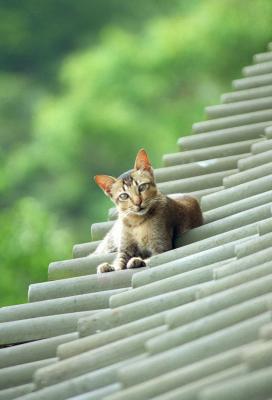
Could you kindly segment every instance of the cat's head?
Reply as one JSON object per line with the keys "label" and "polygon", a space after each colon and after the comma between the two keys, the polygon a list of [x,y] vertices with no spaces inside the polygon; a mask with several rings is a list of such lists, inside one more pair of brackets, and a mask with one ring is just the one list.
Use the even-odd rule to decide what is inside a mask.
{"label": "cat's head", "polygon": [[94,178],[96,182],[105,193],[106,195],[110,197],[117,207],[119,213],[126,215],[145,215],[156,201],[156,197],[158,193],[152,168],[149,160],[147,154],[143,148],[138,153],[136,157],[134,168],[124,173],[117,178],[105,175],[98,175]]}

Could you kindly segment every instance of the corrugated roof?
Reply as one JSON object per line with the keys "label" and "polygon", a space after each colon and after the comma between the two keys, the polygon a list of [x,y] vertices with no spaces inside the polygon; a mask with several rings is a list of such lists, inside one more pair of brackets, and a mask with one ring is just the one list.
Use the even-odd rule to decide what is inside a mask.
{"label": "corrugated roof", "polygon": [[109,221],[92,225],[93,242],[74,245],[74,259],[50,263],[48,282],[31,285],[29,289],[29,303],[0,309],[0,345],[18,344],[0,349],[0,399],[51,400],[71,399],[75,400],[98,399],[116,400],[127,399],[154,399],[158,400],[187,399],[211,400],[216,399],[270,399],[272,394],[272,133],[272,44],[268,44],[270,51],[253,56],[254,64],[243,69],[243,78],[233,81],[233,91],[221,96],[222,104],[206,108],[207,120],[193,125],[194,135],[178,139],[179,153],[164,155],[164,167],[154,170],[160,190],[167,194],[180,192],[193,194],[199,198],[204,215],[205,225],[188,232],[177,240],[177,248],[153,257],[146,268],[96,275],[96,266],[102,261],[110,261],[114,255],[88,256],[111,227],[116,217],[116,209],[109,210]]}

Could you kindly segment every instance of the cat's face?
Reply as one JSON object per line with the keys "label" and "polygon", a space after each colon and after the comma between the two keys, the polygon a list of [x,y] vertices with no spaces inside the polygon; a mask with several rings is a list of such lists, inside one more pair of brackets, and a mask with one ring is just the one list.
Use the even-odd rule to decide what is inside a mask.
{"label": "cat's face", "polygon": [[153,203],[155,198],[157,194],[157,189],[154,180],[153,174],[147,171],[139,169],[140,170],[133,170],[121,175],[112,186],[111,193],[112,198],[117,207],[118,211],[122,213],[128,214],[132,214],[143,215],[148,211]]}
{"label": "cat's face", "polygon": [[112,200],[115,203],[119,213],[126,215],[144,215],[149,210],[156,200],[157,190],[151,165],[148,159],[146,152],[143,149],[138,152],[135,163],[134,169],[127,172],[118,177],[117,179],[109,176],[101,175],[94,177],[97,183]]}

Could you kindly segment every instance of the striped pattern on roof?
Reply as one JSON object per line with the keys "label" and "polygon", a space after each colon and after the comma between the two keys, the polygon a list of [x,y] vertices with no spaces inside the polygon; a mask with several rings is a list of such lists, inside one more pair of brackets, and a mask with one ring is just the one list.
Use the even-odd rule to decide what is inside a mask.
{"label": "striped pattern on roof", "polygon": [[243,68],[243,78],[233,81],[233,91],[222,95],[221,105],[206,107],[207,120],[193,125],[194,135],[180,138],[178,142],[179,152],[163,156],[164,167],[155,170],[158,186],[163,193],[191,193],[201,201],[205,224],[188,232],[179,238],[177,248],[151,258],[146,268],[96,275],[96,266],[103,261],[111,261],[114,255],[89,255],[111,227],[116,216],[116,209],[109,209],[109,221],[92,225],[92,242],[75,245],[73,251],[74,259],[50,263],[49,268],[49,281],[29,286],[29,303],[0,308],[0,387],[0,400],[16,399],[27,400],[142,399],[171,400],[178,399],[213,400],[217,399],[268,400],[272,394],[272,139],[272,42],[267,52],[254,55],[253,65]]}

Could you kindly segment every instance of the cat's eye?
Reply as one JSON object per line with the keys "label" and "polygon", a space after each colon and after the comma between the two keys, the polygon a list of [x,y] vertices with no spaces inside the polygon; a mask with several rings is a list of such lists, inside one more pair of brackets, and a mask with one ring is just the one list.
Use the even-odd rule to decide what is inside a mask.
{"label": "cat's eye", "polygon": [[128,198],[129,197],[127,193],[122,193],[119,195],[119,199],[122,200],[127,200]]}
{"label": "cat's eye", "polygon": [[139,186],[138,188],[139,192],[142,192],[148,189],[149,185],[148,183],[144,183],[140,185]]}

